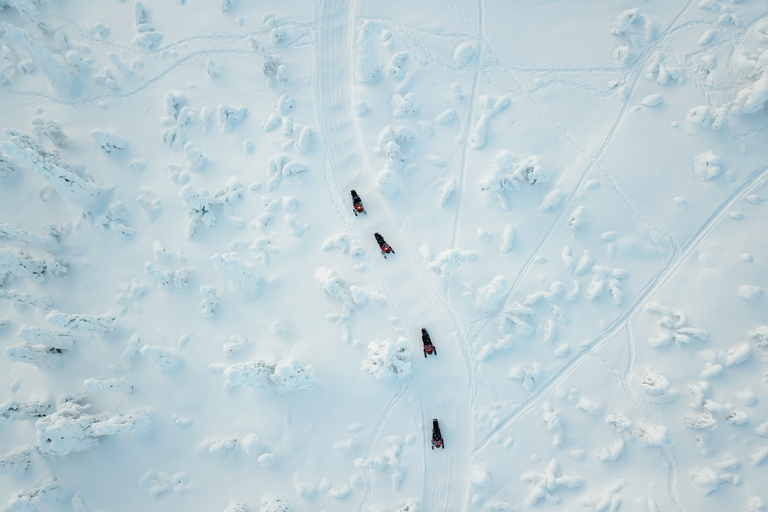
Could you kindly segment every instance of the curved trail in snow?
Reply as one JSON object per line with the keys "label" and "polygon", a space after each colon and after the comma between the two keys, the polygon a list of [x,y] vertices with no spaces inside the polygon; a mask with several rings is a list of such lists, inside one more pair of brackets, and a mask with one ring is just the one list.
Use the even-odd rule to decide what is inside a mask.
{"label": "curved trail in snow", "polygon": [[[367,249],[414,351],[413,369],[421,400],[425,457],[424,487],[421,507],[431,512],[451,511],[457,512],[465,508],[468,485],[470,453],[471,381],[465,362],[466,356],[460,333],[444,300],[436,295],[421,260],[407,246],[386,206],[376,190],[371,170],[367,166],[362,142],[356,127],[353,111],[353,66],[354,4],[346,0],[322,0],[316,10],[317,30],[317,56],[315,64],[316,112],[326,150],[326,178],[331,196],[350,230],[357,234],[362,245]],[[432,452],[429,445],[432,418],[439,418],[446,443],[446,449]],[[421,327],[427,327],[439,353],[437,357],[423,358],[420,336]],[[352,214],[349,190],[355,188],[364,200],[368,214],[355,218]],[[380,232],[397,252],[386,260],[379,257],[379,249],[373,237],[373,232]],[[369,481],[359,509],[364,510],[372,492]]]}
{"label": "curved trail in snow", "polygon": [[[479,84],[481,76],[483,52],[483,46],[485,37],[484,26],[484,0],[478,0],[479,23],[477,45],[478,46],[475,57],[475,66],[473,83],[470,95],[470,101],[463,135],[464,142],[459,169],[459,179],[456,208],[453,228],[450,245],[451,250],[456,248],[459,232],[459,227],[462,211],[462,201],[464,193],[467,172],[466,169],[471,146],[470,142],[472,133],[475,110],[478,99]],[[448,282],[446,282],[444,296],[448,297]]]}
{"label": "curved trail in snow", "polygon": [[[572,210],[568,208],[582,188],[590,172],[599,162],[603,154],[610,144],[616,132],[624,119],[646,65],[647,60],[653,55],[653,50],[657,48],[667,39],[691,4],[693,0],[689,0],[663,32],[658,35],[651,45],[644,49],[642,54],[627,73],[627,77],[635,74],[621,108],[611,127],[597,151],[578,179],[575,185],[563,202],[554,219],[547,230],[517,274],[506,295],[505,305],[509,302],[517,290],[523,278],[527,273],[537,255],[549,240],[565,215]],[[488,327],[494,317],[489,317],[482,322],[474,325],[469,335],[470,342],[478,338]]]}
{"label": "curved trail in snow", "polygon": [[[631,320],[653,294],[662,288],[688,259],[692,253],[709,233],[723,220],[733,206],[744,198],[758,186],[760,182],[768,176],[768,161],[763,161],[753,168],[745,180],[722,202],[715,208],[707,219],[681,244],[675,244],[671,256],[645,285],[632,303],[608,326],[594,336],[583,341],[578,348],[578,352],[540,387],[529,395],[508,417],[476,443],[473,449],[473,459],[477,458],[482,450],[488,446],[493,436],[507,427],[519,418],[539,405],[547,393],[574,371],[586,357],[605,344],[620,330],[629,329]],[[486,318],[485,323],[474,323],[469,336],[471,340],[479,336],[491,321]],[[600,149],[599,155],[607,147],[613,134],[625,111],[626,101],[622,112]],[[536,255],[548,240],[553,230],[551,226],[550,229],[532,254]],[[532,257],[518,275],[514,287],[521,280],[525,271],[530,265]],[[630,356],[634,359],[634,347],[630,346]],[[627,378],[630,367],[628,366],[623,379]],[[514,293],[515,289],[511,289],[507,299]],[[637,76],[633,85],[633,91],[637,81]],[[683,10],[675,20],[682,16]],[[561,213],[567,210],[564,206]],[[583,175],[579,183],[585,179]],[[604,176],[610,180],[609,175]]]}

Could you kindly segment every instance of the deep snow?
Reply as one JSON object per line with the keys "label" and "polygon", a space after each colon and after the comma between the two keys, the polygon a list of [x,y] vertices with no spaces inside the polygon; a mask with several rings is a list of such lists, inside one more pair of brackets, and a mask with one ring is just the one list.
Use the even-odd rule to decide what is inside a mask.
{"label": "deep snow", "polygon": [[[0,437],[0,510],[396,511],[522,510],[765,511],[768,498],[768,297],[768,9],[762,0],[539,1],[435,0],[261,2],[0,0]],[[446,449],[430,450],[432,418],[439,418]],[[422,358],[421,328],[427,328],[440,355]],[[396,252],[383,259],[372,233],[380,232]],[[354,216],[350,188],[360,193],[367,212]]]}

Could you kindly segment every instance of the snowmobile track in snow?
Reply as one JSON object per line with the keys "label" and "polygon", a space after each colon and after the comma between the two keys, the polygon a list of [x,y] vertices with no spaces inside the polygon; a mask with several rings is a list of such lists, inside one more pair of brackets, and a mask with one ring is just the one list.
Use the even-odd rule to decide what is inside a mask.
{"label": "snowmobile track in snow", "polygon": [[[442,349],[439,358],[429,360],[413,357],[413,369],[422,407],[422,426],[425,440],[431,419],[438,418],[445,423],[444,434],[452,447],[439,454],[426,453],[429,447],[425,441],[425,482],[421,507],[431,511],[451,510],[457,512],[465,508],[469,474],[470,426],[470,381],[465,363],[466,358],[460,332],[447,304],[435,294],[425,269],[398,231],[392,215],[376,191],[353,113],[353,43],[355,27],[354,6],[345,0],[324,0],[318,4],[316,13],[317,27],[317,57],[314,72],[317,116],[326,150],[326,179],[331,196],[349,229],[366,249],[405,331],[404,335],[411,341],[415,354],[421,354],[419,331],[421,327],[427,327]],[[342,206],[350,188],[357,190],[365,202],[369,215],[355,218],[350,208]],[[372,235],[379,231],[398,253],[386,260],[379,257],[379,249]],[[364,508],[372,492],[369,488],[360,505],[360,511]]]}

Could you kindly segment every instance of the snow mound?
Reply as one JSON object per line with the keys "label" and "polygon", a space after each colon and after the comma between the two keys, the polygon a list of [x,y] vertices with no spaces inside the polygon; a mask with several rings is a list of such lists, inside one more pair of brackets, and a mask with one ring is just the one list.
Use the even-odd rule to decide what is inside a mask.
{"label": "snow mound", "polygon": [[46,416],[53,405],[50,400],[42,400],[22,402],[8,399],[0,405],[0,424],[4,424],[13,421],[25,420],[39,418]]}
{"label": "snow mound", "polygon": [[43,261],[36,260],[22,254],[0,248],[0,285],[16,277],[24,277],[37,282],[41,282],[45,281],[46,273],[46,265]]}
{"label": "snow mound", "polygon": [[369,83],[374,81],[381,75],[381,68],[378,54],[376,46],[376,36],[379,31],[378,25],[374,22],[370,20],[366,20],[357,30],[355,40],[354,68],[356,80],[361,83]]}
{"label": "snow mound", "polygon": [[[484,314],[492,314],[500,308],[505,298],[510,286],[506,277],[502,275],[498,275],[487,285],[480,288],[474,295],[470,289],[469,293],[475,297],[475,309]],[[465,283],[465,288],[469,285]]]}
{"label": "snow mound", "polygon": [[[531,391],[534,387],[536,382],[540,381],[543,374],[543,367],[540,362],[535,362],[530,365],[526,366],[519,364],[513,365],[508,374],[509,378],[512,380],[520,381],[522,386],[525,391]],[[491,349],[487,349],[483,354],[492,353],[498,350],[501,343],[497,343],[496,345],[491,346]],[[511,337],[509,337],[499,341],[510,340],[511,342]]]}
{"label": "snow mound", "polygon": [[98,316],[81,314],[69,314],[63,313],[57,310],[52,310],[45,319],[59,328],[68,331],[91,332],[103,335],[111,334],[117,329],[115,316],[107,315]]}
{"label": "snow mound", "polygon": [[[50,52],[46,47],[37,41],[24,30],[9,23],[3,23],[6,34],[20,46],[27,51],[37,66],[42,70],[51,86],[57,93],[70,95],[76,91],[78,84],[78,80],[66,67],[59,56]],[[13,2],[12,4],[19,5],[23,5],[22,2]],[[7,4],[3,2],[0,7],[5,7]]]}
{"label": "snow mound", "polygon": [[314,369],[311,365],[303,366],[295,359],[282,359],[275,364],[274,374],[270,377],[276,388],[278,394],[296,390],[311,389],[317,384],[317,380],[314,374]]}
{"label": "snow mound", "polygon": [[87,379],[83,382],[83,386],[87,389],[94,391],[105,390],[119,391],[130,395],[134,389],[133,384],[128,379],[124,378],[98,379],[92,378],[91,379]]}
{"label": "snow mound", "polygon": [[54,347],[41,344],[31,345],[27,343],[7,346],[5,350],[6,355],[11,361],[27,363],[37,367],[42,370],[46,370],[54,367],[59,363],[63,351]]}
{"label": "snow mound", "polygon": [[415,94],[411,92],[404,95],[397,94],[393,95],[391,100],[392,112],[392,117],[399,118],[412,117],[420,111],[421,105]]}
{"label": "snow mound", "polygon": [[551,493],[558,487],[563,486],[570,488],[581,487],[584,483],[584,479],[577,475],[569,475],[561,473],[560,466],[556,459],[551,459],[548,463],[546,469],[540,473],[533,471],[528,471],[521,476],[521,480],[531,482],[532,486],[525,500],[525,505],[532,506],[538,503],[541,498],[545,498],[551,503],[559,503],[559,498]]}
{"label": "snow mound", "polygon": [[419,508],[417,503],[414,499],[410,499],[410,500],[396,509],[395,512],[418,512]]}
{"label": "snow mound", "polygon": [[230,391],[240,385],[263,391],[273,389],[279,394],[297,390],[311,389],[318,383],[314,373],[314,369],[311,365],[303,366],[295,359],[288,358],[280,360],[275,363],[271,363],[261,360],[233,364],[226,367],[223,372],[225,381],[223,387],[225,391]]}
{"label": "snow mound", "polygon": [[226,437],[210,438],[205,439],[197,445],[197,449],[200,450],[205,451],[212,455],[216,455],[226,453],[230,453],[238,446],[238,438],[230,436],[224,436]]}
{"label": "snow mound", "polygon": [[754,300],[762,296],[764,290],[759,287],[751,285],[744,285],[739,287],[738,292],[738,297],[747,302]]}
{"label": "snow mound", "polygon": [[304,164],[297,161],[290,161],[288,155],[281,153],[275,153],[269,158],[267,166],[267,173],[270,178],[267,182],[266,188],[267,192],[273,191],[281,182],[283,177],[288,177],[297,180],[301,180],[305,174],[310,169]]}
{"label": "snow mound", "polygon": [[[496,154],[493,164],[488,172],[479,179],[478,185],[479,190],[489,193],[497,200],[503,210],[509,210],[509,202],[504,192],[509,190],[520,191],[523,182],[535,187],[551,180],[551,175],[539,162],[538,155],[530,155],[515,163],[513,158],[508,151],[503,150]],[[562,199],[562,191],[548,196],[542,201],[540,208],[544,211],[556,208]]]}
{"label": "snow mound", "polygon": [[691,473],[692,482],[705,496],[710,494],[717,489],[721,481],[721,480],[716,471],[710,468],[701,467]]}
{"label": "snow mound", "polygon": [[427,265],[427,268],[433,272],[439,279],[446,280],[454,270],[458,269],[462,262],[477,259],[477,254],[473,251],[463,250],[456,248],[454,249],[448,249],[441,252],[436,256],[434,260]]}
{"label": "snow mound", "polygon": [[348,309],[353,309],[354,305],[348,294],[342,287],[340,283],[340,279],[335,270],[328,267],[319,267],[314,274],[315,279],[322,288],[325,293],[332,297],[335,297],[342,301],[343,306]]}
{"label": "snow mound", "polygon": [[0,299],[11,301],[16,309],[20,309],[28,305],[44,310],[49,309],[53,303],[51,298],[47,297],[35,297],[31,295],[18,293],[13,290],[7,290],[0,288]]}
{"label": "snow mound", "polygon": [[283,498],[273,494],[267,494],[262,497],[259,512],[289,512],[290,508],[288,502]]}
{"label": "snow mound", "polygon": [[455,47],[452,58],[455,65],[459,67],[464,67],[468,65],[471,61],[475,54],[476,50],[474,45],[465,41],[464,43],[461,43]]}
{"label": "snow mound", "polygon": [[96,142],[99,147],[103,152],[108,154],[117,149],[125,149],[127,146],[127,141],[121,137],[112,133],[97,129],[93,129],[90,134]]}
{"label": "snow mound", "polygon": [[380,342],[374,341],[370,342],[368,346],[368,359],[362,367],[373,375],[378,380],[389,380],[395,378],[404,378],[412,374],[411,361],[412,350],[409,341],[405,338],[401,337],[396,341],[389,339]]}
{"label": "snow mound", "polygon": [[721,168],[720,166],[721,158],[715,154],[714,154],[712,150],[709,150],[704,153],[697,155],[694,159],[694,173],[703,181],[708,181],[717,179],[721,173]]}
{"label": "snow mound", "polygon": [[60,149],[64,149],[67,148],[70,142],[68,137],[61,128],[55,121],[49,120],[43,122],[43,120],[39,118],[32,119],[33,127],[33,132],[39,136],[41,135],[46,137],[54,146]]}
{"label": "snow mound", "polygon": [[208,159],[200,149],[192,142],[188,142],[184,144],[183,149],[184,155],[190,169],[194,171],[200,171],[204,169],[208,163]]}
{"label": "snow mound", "polygon": [[480,113],[480,116],[472,131],[470,140],[472,148],[478,150],[485,146],[487,134],[491,119],[509,106],[511,102],[510,98],[506,95],[502,95],[494,102],[489,96],[481,96],[477,101],[477,108]]}
{"label": "snow mound", "polygon": [[240,501],[234,501],[228,505],[222,512],[250,512],[250,508],[248,506],[246,502]]}
{"label": "snow mound", "polygon": [[275,365],[266,362],[262,360],[253,361],[233,364],[226,367],[223,373],[225,381],[224,384],[224,390],[229,391],[240,385],[264,391],[270,389],[271,385],[271,376],[274,371]]}
{"label": "snow mound", "polygon": [[472,474],[470,479],[473,484],[478,487],[485,487],[489,485],[490,481],[490,477],[487,471],[478,467],[472,468]]}
{"label": "snow mound", "polygon": [[263,282],[263,278],[259,271],[253,266],[242,261],[238,253],[232,252],[233,253],[216,254],[210,257],[217,271],[229,280],[232,287],[237,293],[246,298],[251,298],[256,296],[262,287]]}
{"label": "snow mound", "polygon": [[141,355],[149,358],[157,365],[161,372],[166,373],[170,373],[181,367],[181,359],[178,354],[177,350],[170,348],[157,345],[145,345],[140,350]]}
{"label": "snow mound", "polygon": [[768,325],[763,325],[756,328],[749,333],[750,337],[756,340],[758,346],[764,347],[768,347]]}
{"label": "snow mound", "polygon": [[49,183],[56,191],[89,213],[97,209],[103,201],[103,196],[111,191],[112,187],[102,186],[85,180],[77,174],[73,168],[57,156],[47,151],[30,137],[14,131],[9,131],[10,140],[1,143],[0,147],[6,154],[19,163],[33,170]]}
{"label": "snow mound", "polygon": [[240,124],[245,117],[248,111],[247,107],[243,106],[236,108],[221,103],[217,108],[217,117],[220,127],[222,133],[227,133],[233,130],[236,126]]}
{"label": "snow mound", "polygon": [[768,99],[768,74],[766,74],[749,86],[739,92],[734,100],[734,103],[739,112],[746,114],[750,114],[758,112],[765,104]]}
{"label": "snow mound", "polygon": [[219,304],[219,297],[216,295],[217,291],[215,286],[204,285],[200,287],[200,295],[203,300],[200,301],[200,315],[204,318],[213,318],[213,314]]}
{"label": "snow mound", "polygon": [[63,490],[61,486],[54,480],[47,480],[39,487],[20,490],[13,493],[8,500],[6,510],[10,512],[25,512],[37,509],[38,505],[46,503],[56,502],[60,500]]}
{"label": "snow mound", "polygon": [[451,177],[440,188],[440,199],[439,201],[441,206],[446,206],[455,191],[457,186],[455,178]]}
{"label": "snow mound", "polygon": [[151,424],[151,420],[147,413],[139,411],[111,416],[107,413],[91,415],[85,412],[91,408],[90,404],[80,405],[81,396],[59,402],[53,414],[40,419],[35,423],[38,448],[42,453],[59,456],[64,456],[72,452],[89,450],[95,446],[99,437],[134,431],[145,431]]}
{"label": "snow mound", "polygon": [[15,447],[0,457],[0,474],[13,475],[21,475],[26,471],[32,461],[33,449],[31,445],[21,445]]}

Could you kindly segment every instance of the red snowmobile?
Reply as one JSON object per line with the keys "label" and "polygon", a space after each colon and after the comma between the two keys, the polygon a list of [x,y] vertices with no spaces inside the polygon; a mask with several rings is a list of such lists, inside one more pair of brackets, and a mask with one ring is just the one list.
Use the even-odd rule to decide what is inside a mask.
{"label": "red snowmobile", "polygon": [[356,217],[359,213],[366,213],[360,197],[355,190],[351,190],[351,194],[353,202],[353,211]]}
{"label": "red snowmobile", "polygon": [[421,328],[422,336],[423,347],[424,355],[425,359],[428,354],[432,354],[437,355],[436,349],[432,343],[429,335],[426,330],[427,329]]}
{"label": "red snowmobile", "polygon": [[376,232],[374,236],[379,246],[383,256],[384,256],[386,260],[386,255],[390,253],[394,254],[395,252],[384,239],[380,234]]}
{"label": "red snowmobile", "polygon": [[433,423],[432,438],[431,442],[433,451],[436,448],[440,448],[444,449],[444,443],[438,423],[438,419],[433,419]]}

